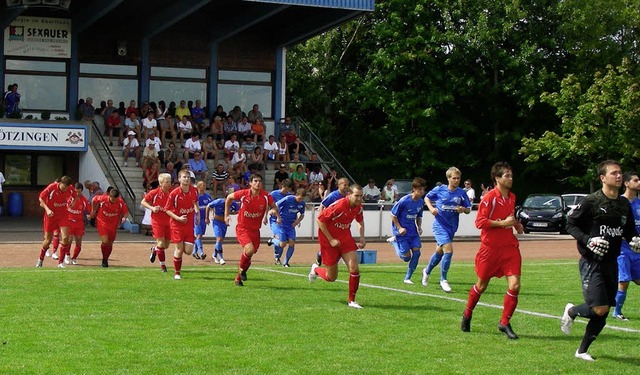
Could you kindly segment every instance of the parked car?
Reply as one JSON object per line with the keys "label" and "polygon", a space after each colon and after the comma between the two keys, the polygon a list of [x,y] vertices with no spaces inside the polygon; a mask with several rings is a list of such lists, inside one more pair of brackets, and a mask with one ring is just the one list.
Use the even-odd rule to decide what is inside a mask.
{"label": "parked car", "polygon": [[572,193],[568,194],[562,194],[562,198],[564,199],[566,205],[569,209],[573,209],[577,207],[577,206],[587,195],[588,194],[578,193]]}
{"label": "parked car", "polygon": [[412,191],[412,180],[408,179],[397,179],[396,178],[395,183],[398,189],[398,199],[402,198],[402,197],[411,193]]}
{"label": "parked car", "polygon": [[534,232],[555,232],[566,233],[566,229],[567,213],[569,209],[560,195],[550,194],[532,194],[527,197],[522,206],[517,209],[516,217],[520,220],[523,225],[525,233]]}

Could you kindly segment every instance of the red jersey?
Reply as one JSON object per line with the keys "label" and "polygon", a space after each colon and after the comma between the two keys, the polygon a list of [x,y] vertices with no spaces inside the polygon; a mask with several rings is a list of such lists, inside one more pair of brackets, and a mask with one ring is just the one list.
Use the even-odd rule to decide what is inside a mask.
{"label": "red jersey", "polygon": [[[84,223],[85,215],[91,211],[90,204],[87,198],[81,194],[77,198],[69,198],[67,209],[69,213],[69,218],[71,222],[76,223]],[[74,199],[76,200],[74,204]]]}
{"label": "red jersey", "polygon": [[[145,195],[144,200],[152,206],[158,206],[163,208],[165,207],[170,194],[170,192],[164,192],[161,187],[159,187],[150,191]],[[152,222],[163,224],[168,224],[170,217],[163,211],[161,211],[156,213],[152,212],[151,214]]]}
{"label": "red jersey", "polygon": [[184,224],[178,222],[170,218],[170,223],[172,226],[177,225],[188,227],[193,231],[195,218],[195,214],[200,212],[195,212],[194,205],[197,206],[198,196],[196,188],[189,186],[189,189],[185,194],[180,185],[170,192],[166,202],[165,210],[173,212],[177,216],[187,215],[187,222]]}
{"label": "red jersey", "polygon": [[70,198],[76,197],[76,192],[71,185],[64,192],[60,190],[58,181],[48,185],[39,195],[39,196],[55,214],[67,213],[67,205]]}
{"label": "red jersey", "polygon": [[[363,222],[363,209],[361,204],[351,208],[348,198],[345,197],[338,200],[328,207],[323,210],[318,217],[318,220],[325,224],[331,236],[338,239],[347,237],[351,235],[350,228],[351,228],[351,224],[354,219],[359,222]],[[324,233],[319,229],[319,236],[326,239]]]}
{"label": "red jersey", "polygon": [[92,201],[92,205],[97,205],[96,216],[96,226],[106,228],[117,228],[119,225],[122,218],[128,214],[128,209],[123,200],[117,199],[115,203],[111,203],[109,195],[100,195],[94,197]]}
{"label": "red jersey", "polygon": [[273,197],[264,190],[260,190],[257,196],[252,196],[251,189],[243,189],[233,193],[234,200],[240,202],[241,207],[238,213],[238,225],[246,230],[259,230],[262,224],[263,218],[267,209],[274,202]]}
{"label": "red jersey", "polygon": [[477,215],[475,222],[476,227],[482,231],[480,237],[482,245],[491,248],[496,248],[510,246],[518,246],[519,243],[513,232],[513,228],[493,227],[490,226],[490,220],[504,220],[511,215],[515,215],[515,208],[516,196],[511,191],[505,199],[496,186],[484,196],[479,205]]}

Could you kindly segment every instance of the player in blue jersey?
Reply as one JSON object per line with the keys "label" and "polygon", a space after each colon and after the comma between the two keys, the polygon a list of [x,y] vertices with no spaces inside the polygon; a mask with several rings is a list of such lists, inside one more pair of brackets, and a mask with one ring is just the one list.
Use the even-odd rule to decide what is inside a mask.
{"label": "player in blue jersey", "polygon": [[[613,317],[619,320],[628,321],[628,318],[622,314],[622,308],[626,299],[627,291],[631,280],[640,286],[640,253],[633,251],[630,247],[628,242],[623,239],[621,246],[621,254],[617,257],[618,269],[618,289],[615,298],[615,307],[613,311]],[[625,189],[623,196],[629,200],[635,221],[635,226],[636,232],[640,232],[640,199],[638,199],[638,192],[640,189],[640,179],[637,172],[628,172],[623,175],[623,182]]]}
{"label": "player in blue jersey", "polygon": [[[349,179],[344,177],[337,180],[337,189],[329,193],[322,201],[318,209],[318,215],[325,209],[338,200],[342,198],[347,196],[351,191]],[[316,264],[321,267],[322,261],[321,252],[317,252],[316,260]]]}
{"label": "player in blue jersey", "polygon": [[[279,226],[276,222],[273,228],[274,232],[274,237],[271,241],[275,247],[280,249],[280,256],[282,253],[283,245],[288,243],[288,247],[283,264],[284,267],[289,267],[289,262],[295,250],[296,233],[295,229],[303,219],[305,214],[305,204],[304,199],[306,195],[306,189],[300,188],[296,190],[295,195],[288,195],[281,199],[276,203],[281,219],[281,223]],[[280,260],[278,256],[277,262]]]}
{"label": "player in blue jersey", "polygon": [[[269,214],[269,222],[273,237],[267,241],[267,245],[270,246],[274,245],[274,256],[276,265],[282,265],[281,258],[283,252],[283,248],[280,245],[278,234],[278,225],[276,221],[276,216],[273,214]],[[281,182],[281,188],[273,191],[269,194],[273,197],[274,202],[277,202],[283,198],[292,195],[291,189],[293,184],[291,180],[287,178]]]}
{"label": "player in blue jersey", "polygon": [[[210,225],[210,213],[213,209],[213,219],[212,224],[214,235],[217,238],[214,246],[214,252],[212,256],[213,261],[217,264],[224,265],[226,262],[223,257],[223,241],[226,236],[227,229],[227,225],[224,219],[225,202],[225,198],[217,198],[209,203],[206,207],[205,218],[206,225]],[[230,207],[230,214],[237,214],[240,208],[238,203],[234,201]]]}
{"label": "player in blue jersey", "polygon": [[461,179],[461,171],[455,167],[451,167],[445,172],[449,184],[436,187],[429,192],[425,198],[425,202],[430,212],[434,215],[435,219],[432,228],[436,243],[436,250],[431,258],[427,268],[423,269],[422,274],[422,285],[427,287],[429,277],[432,270],[442,261],[441,270],[440,285],[443,290],[448,293],[452,291],[447,279],[447,275],[450,267],[453,253],[453,247],[452,242],[459,223],[459,213],[469,214],[471,210],[471,204],[465,191],[459,187]]}
{"label": "player in blue jersey", "polygon": [[426,182],[423,178],[415,178],[412,182],[412,193],[405,196],[395,203],[391,210],[392,230],[393,236],[389,241],[393,246],[398,256],[404,261],[409,263],[407,271],[403,282],[406,284],[415,284],[410,280],[417,266],[421,253],[421,245],[420,236],[422,233],[422,219],[424,203],[423,198],[425,194]]}
{"label": "player in blue jersey", "polygon": [[200,220],[196,222],[194,229],[195,241],[194,246],[193,257],[197,259],[206,259],[206,253],[204,253],[202,242],[202,238],[206,231],[206,225],[205,220],[206,208],[209,203],[213,200],[210,195],[206,193],[206,183],[203,181],[198,181],[196,185],[197,190],[198,194],[198,199],[199,213],[195,213],[200,215]]}

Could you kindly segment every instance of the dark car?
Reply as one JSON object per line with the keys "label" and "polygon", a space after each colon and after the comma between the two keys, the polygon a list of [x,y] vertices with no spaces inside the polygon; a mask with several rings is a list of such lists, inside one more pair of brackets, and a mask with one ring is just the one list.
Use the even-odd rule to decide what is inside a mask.
{"label": "dark car", "polygon": [[566,225],[568,208],[560,195],[550,194],[532,194],[527,197],[522,206],[517,209],[517,217],[523,225],[525,233],[534,232],[555,232],[566,233]]}

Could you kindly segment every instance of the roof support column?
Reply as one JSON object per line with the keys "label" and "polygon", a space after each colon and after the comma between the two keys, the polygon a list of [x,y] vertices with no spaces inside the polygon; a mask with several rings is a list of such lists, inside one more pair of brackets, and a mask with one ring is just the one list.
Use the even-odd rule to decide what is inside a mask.
{"label": "roof support column", "polygon": [[149,37],[143,37],[141,41],[141,57],[140,70],[139,93],[139,105],[145,102],[150,100],[150,63],[149,59],[150,47],[150,42]]}
{"label": "roof support column", "polygon": [[276,48],[275,61],[274,94],[273,113],[273,117],[275,121],[275,128],[276,138],[279,139],[279,120],[285,116],[286,112],[286,100],[285,102],[286,94],[286,48],[282,47]]}
{"label": "roof support column", "polygon": [[219,41],[213,40],[210,45],[210,55],[208,84],[208,88],[207,103],[208,112],[207,116],[215,111],[218,104],[218,68],[219,70],[218,61]]}

